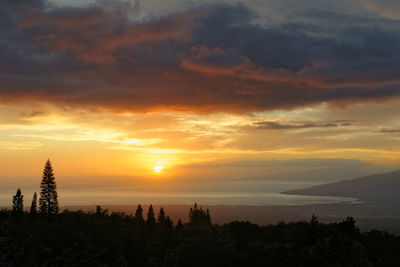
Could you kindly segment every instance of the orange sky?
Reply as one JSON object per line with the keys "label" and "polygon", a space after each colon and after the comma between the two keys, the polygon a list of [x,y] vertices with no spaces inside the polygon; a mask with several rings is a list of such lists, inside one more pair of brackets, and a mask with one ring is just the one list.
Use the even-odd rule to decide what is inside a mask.
{"label": "orange sky", "polygon": [[[179,176],[198,173],[204,175],[205,170],[201,168],[201,163],[264,160],[281,160],[301,158],[328,158],[357,159],[373,163],[391,165],[398,164],[400,154],[395,142],[397,133],[388,133],[383,129],[393,129],[397,113],[387,117],[386,112],[379,117],[379,111],[385,110],[389,113],[397,110],[397,101],[390,104],[368,104],[345,108],[330,108],[323,105],[305,109],[247,114],[248,115],[219,113],[215,114],[193,114],[173,112],[162,112],[141,114],[127,113],[90,112],[74,109],[63,110],[47,104],[37,105],[26,104],[1,106],[2,113],[0,131],[2,138],[0,145],[0,156],[3,163],[0,167],[1,176],[30,176],[39,174],[44,161],[48,158],[53,159],[58,175],[78,176],[112,175],[158,177],[163,176]],[[162,171],[158,174],[154,170],[154,166],[162,166]],[[185,165],[197,164],[198,168],[187,169]],[[369,113],[377,114],[372,120]],[[224,176],[231,175],[228,169]]]}

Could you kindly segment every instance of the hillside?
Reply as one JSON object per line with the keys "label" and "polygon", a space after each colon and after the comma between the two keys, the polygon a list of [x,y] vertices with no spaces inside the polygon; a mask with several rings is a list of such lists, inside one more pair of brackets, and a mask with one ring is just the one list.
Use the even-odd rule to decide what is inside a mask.
{"label": "hillside", "polygon": [[[350,178],[365,176],[373,174],[377,172],[369,172],[364,170],[347,168],[332,167],[328,168],[320,168],[310,169],[302,171],[282,173],[274,175],[267,176],[268,180],[273,180],[273,179],[281,181],[310,181],[331,182],[335,182],[340,181],[344,179],[352,179]],[[265,179],[265,176],[261,177]]]}
{"label": "hillside", "polygon": [[389,202],[392,204],[396,204],[400,203],[400,196],[399,192],[400,184],[400,170],[391,172],[367,176],[357,178],[338,182],[315,186],[303,189],[286,191],[284,194],[302,195],[329,196],[348,197],[354,197],[367,202]]}

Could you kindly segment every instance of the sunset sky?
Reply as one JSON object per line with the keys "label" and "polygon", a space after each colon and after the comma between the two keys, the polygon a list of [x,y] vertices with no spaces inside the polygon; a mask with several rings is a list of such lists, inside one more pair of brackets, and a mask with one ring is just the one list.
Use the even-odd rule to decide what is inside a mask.
{"label": "sunset sky", "polygon": [[292,166],[323,168],[345,166],[355,169],[373,166],[396,169],[400,162],[400,2],[396,0],[338,0],[334,1],[306,0],[188,1],[180,0],[104,1],[52,0],[0,0],[0,177],[4,181],[21,177],[40,177],[45,161],[50,157],[57,177],[78,177],[82,183],[89,177],[123,177],[127,179],[169,180],[178,179],[227,179],[231,177],[261,176],[268,173],[290,171],[285,165],[276,162],[298,162]]}

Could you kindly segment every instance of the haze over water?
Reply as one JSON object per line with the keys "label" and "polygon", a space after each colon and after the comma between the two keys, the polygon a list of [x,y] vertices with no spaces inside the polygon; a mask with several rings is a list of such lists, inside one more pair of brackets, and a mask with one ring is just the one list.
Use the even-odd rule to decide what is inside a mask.
{"label": "haze over water", "polygon": [[[287,195],[279,193],[287,190],[298,189],[314,185],[321,184],[321,182],[310,181],[296,182],[258,181],[254,182],[216,182],[212,183],[206,188],[204,187],[199,189],[191,188],[176,190],[168,188],[164,190],[157,188],[153,191],[151,187],[141,187],[140,189],[133,187],[106,187],[84,188],[80,189],[72,188],[59,188],[60,203],[65,206],[76,205],[81,205],[112,204],[117,205],[140,204],[186,204],[191,205],[196,202],[200,204],[213,205],[301,205],[312,204],[333,203],[353,201],[356,199],[351,198],[316,196]],[[0,190],[0,206],[10,206],[13,189],[5,190]],[[27,204],[30,200],[30,197],[33,193],[33,189],[29,188],[23,192],[26,197]]]}

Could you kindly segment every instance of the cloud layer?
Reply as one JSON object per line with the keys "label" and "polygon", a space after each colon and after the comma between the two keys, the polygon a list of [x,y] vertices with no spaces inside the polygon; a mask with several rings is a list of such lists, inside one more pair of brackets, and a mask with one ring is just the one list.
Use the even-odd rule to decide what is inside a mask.
{"label": "cloud layer", "polygon": [[264,110],[287,109],[326,102],[335,105],[369,101],[382,101],[400,96],[400,28],[397,18],[376,11],[377,4],[372,1],[360,1],[359,9],[373,9],[377,13],[372,15],[368,13],[347,14],[325,9],[317,9],[310,5],[303,11],[273,22],[264,14],[256,12],[252,6],[244,3],[226,4],[215,4],[211,1],[191,8],[181,8],[160,16],[143,17],[139,4],[97,2],[91,5],[70,7],[55,6],[38,0],[3,0],[0,4],[0,102],[5,103],[19,101],[49,102],[63,105],[119,111],[143,112],[162,109],[201,112],[248,112]]}

